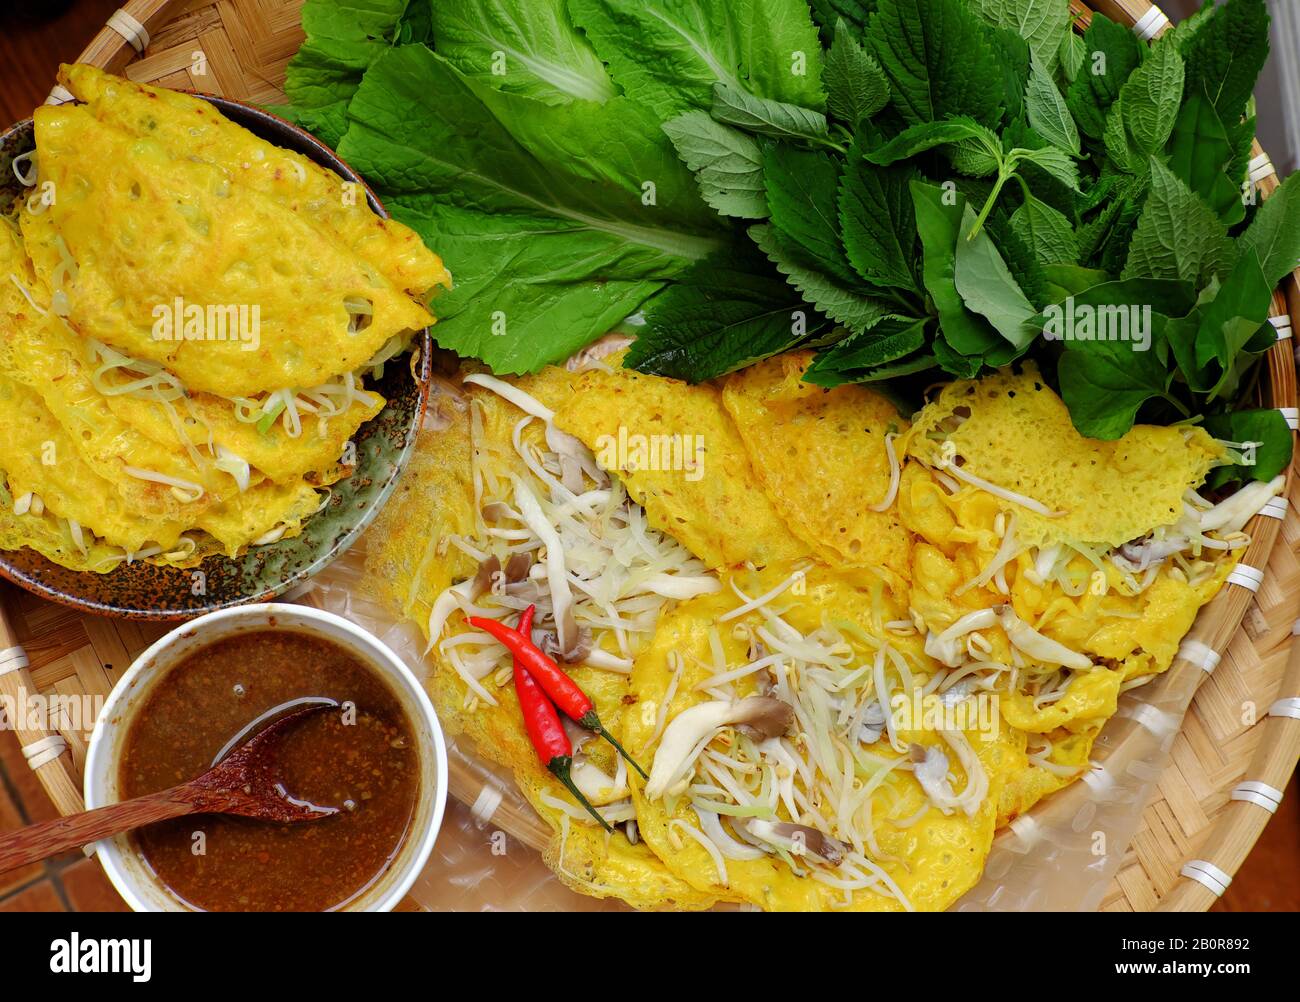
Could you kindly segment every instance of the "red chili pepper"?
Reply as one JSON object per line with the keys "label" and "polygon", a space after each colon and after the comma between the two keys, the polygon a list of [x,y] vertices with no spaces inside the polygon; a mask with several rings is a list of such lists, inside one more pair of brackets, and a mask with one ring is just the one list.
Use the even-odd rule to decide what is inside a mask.
{"label": "red chili pepper", "polygon": [[602,725],[591,701],[576,683],[565,674],[554,661],[532,642],[531,637],[522,631],[510,628],[500,621],[478,617],[468,617],[469,624],[488,633],[510,650],[514,657],[537,682],[559,709],[581,726],[596,733],[609,742],[630,765],[644,778],[648,778],[647,774],[627,753]]}
{"label": "red chili pepper", "polygon": [[[513,664],[515,686],[526,728],[534,747],[548,770],[560,780],[606,831],[613,832],[612,827],[596,810],[578,789],[571,778],[572,746],[554,707],[536,682],[515,657]],[[518,629],[521,634],[527,635],[532,623],[535,608],[530,605],[521,618]]]}

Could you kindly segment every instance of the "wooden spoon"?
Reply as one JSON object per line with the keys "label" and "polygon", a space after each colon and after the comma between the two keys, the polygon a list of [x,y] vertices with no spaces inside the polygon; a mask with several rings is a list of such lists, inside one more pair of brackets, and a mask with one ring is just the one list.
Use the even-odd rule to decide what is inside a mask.
{"label": "wooden spoon", "polygon": [[313,805],[293,798],[276,777],[277,754],[282,737],[306,717],[325,709],[338,708],[331,700],[298,710],[270,723],[200,776],[184,784],[138,798],[0,834],[0,873],[151,823],[193,814],[226,813],[283,823],[312,821],[338,814],[338,808]]}

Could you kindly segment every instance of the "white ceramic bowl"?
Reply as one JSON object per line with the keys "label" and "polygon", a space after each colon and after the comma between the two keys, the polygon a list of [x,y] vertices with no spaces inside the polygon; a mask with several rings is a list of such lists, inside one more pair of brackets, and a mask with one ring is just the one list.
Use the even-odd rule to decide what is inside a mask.
{"label": "white ceramic bowl", "polygon": [[[241,632],[271,628],[303,632],[335,642],[385,677],[411,723],[419,750],[420,794],[412,827],[399,854],[387,872],[345,908],[350,911],[390,911],[403,898],[428,861],[444,815],[448,784],[446,749],[441,727],[421,683],[389,647],[372,635],[335,614],[292,604],[269,603],[243,606],[214,612],[175,628],[139,656],[110,695],[94,727],[87,754],[84,788],[87,809],[117,802],[120,757],[131,722],[157,682],[183,658],[206,645]],[[136,911],[190,911],[162,884],[124,836],[97,843],[96,852],[111,882],[129,905]]]}

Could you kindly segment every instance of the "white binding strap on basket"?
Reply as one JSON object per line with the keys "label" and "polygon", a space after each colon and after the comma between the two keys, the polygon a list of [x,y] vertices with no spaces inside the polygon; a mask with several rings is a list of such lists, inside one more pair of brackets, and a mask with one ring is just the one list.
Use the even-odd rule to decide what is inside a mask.
{"label": "white binding strap on basket", "polygon": [[1260,569],[1243,564],[1238,564],[1228,575],[1225,581],[1229,584],[1235,584],[1253,592],[1257,592],[1264,578],[1264,572]]}
{"label": "white binding strap on basket", "polygon": [[502,802],[503,796],[499,789],[491,784],[485,784],[471,807],[471,814],[480,824],[485,825],[489,823]]}
{"label": "white binding strap on basket", "polygon": [[24,649],[18,646],[0,650],[0,676],[29,667],[29,661]]}
{"label": "white binding strap on basket", "polygon": [[1080,778],[1093,792],[1098,798],[1105,798],[1115,785],[1114,779],[1106,769],[1104,765],[1096,765],[1089,771],[1083,774]]}
{"label": "white binding strap on basket", "polygon": [[1249,162],[1248,171],[1249,182],[1253,185],[1257,185],[1266,178],[1275,174],[1276,170],[1268,153],[1261,153]]}
{"label": "white binding strap on basket", "polygon": [[68,747],[66,739],[62,735],[54,734],[40,739],[30,744],[23,746],[23,753],[30,768],[36,770],[60,757]]}
{"label": "white binding strap on basket", "polygon": [[51,90],[44,102],[45,105],[58,105],[71,102],[75,100],[75,96],[68,90],[60,84],[56,84]]}
{"label": "white binding strap on basket", "polygon": [[1264,783],[1256,781],[1246,781],[1241,783],[1233,789],[1230,795],[1232,800],[1247,802],[1263,808],[1271,814],[1275,812],[1283,799],[1284,793],[1276,788]]}
{"label": "white binding strap on basket", "polygon": [[1180,722],[1173,714],[1162,711],[1149,704],[1142,703],[1131,707],[1118,709],[1117,715],[1127,717],[1133,720],[1156,737],[1163,738],[1170,736],[1178,730]]}
{"label": "white binding strap on basket", "polygon": [[1146,13],[1139,18],[1134,25],[1133,30],[1142,41],[1149,41],[1154,38],[1170,23],[1170,19],[1157,7],[1153,5]]}
{"label": "white binding strap on basket", "polygon": [[1177,653],[1177,657],[1197,666],[1207,673],[1212,673],[1220,662],[1221,658],[1220,654],[1199,640],[1187,639],[1180,646]]}
{"label": "white binding strap on basket", "polygon": [[1300,697],[1289,697],[1278,700],[1270,706],[1267,716],[1275,717],[1287,717],[1300,720]]}
{"label": "white binding strap on basket", "polygon": [[1225,892],[1232,881],[1232,877],[1214,864],[1203,860],[1192,860],[1185,864],[1180,871],[1181,875],[1197,881],[1219,897]]}
{"label": "white binding strap on basket", "polygon": [[1300,430],[1300,408],[1292,407],[1283,407],[1278,409],[1292,430]]}
{"label": "white binding strap on basket", "polygon": [[1271,517],[1280,520],[1285,520],[1288,509],[1288,499],[1283,497],[1275,497],[1266,502],[1258,513],[1260,516]]}
{"label": "white binding strap on basket", "polygon": [[1030,815],[1021,815],[1010,822],[1008,827],[1017,837],[1022,847],[1026,850],[1038,842],[1041,836],[1038,825]]}
{"label": "white binding strap on basket", "polygon": [[111,28],[122,36],[138,54],[142,54],[150,43],[150,37],[146,28],[133,16],[124,9],[118,9],[110,17],[106,23],[107,27]]}
{"label": "white binding strap on basket", "polygon": [[1287,314],[1282,316],[1269,316],[1269,321],[1274,327],[1277,333],[1277,340],[1282,341],[1292,338],[1293,334],[1291,319]]}

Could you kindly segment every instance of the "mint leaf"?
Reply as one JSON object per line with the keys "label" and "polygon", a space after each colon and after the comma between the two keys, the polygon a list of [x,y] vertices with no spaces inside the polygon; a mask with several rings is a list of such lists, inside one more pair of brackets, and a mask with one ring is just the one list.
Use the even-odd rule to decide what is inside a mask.
{"label": "mint leaf", "polygon": [[1080,155],[1080,136],[1074,120],[1049,71],[1036,58],[1032,66],[1025,97],[1025,104],[1029,122],[1033,129],[1052,145],[1076,156]]}
{"label": "mint leaf", "polygon": [[1125,82],[1142,61],[1144,47],[1131,30],[1110,20],[1102,14],[1094,13],[1083,38],[1084,60],[1066,95],[1067,104],[1082,133],[1095,141],[1102,138],[1108,113]]}
{"label": "mint leaf", "polygon": [[1234,152],[1223,123],[1208,98],[1202,93],[1194,93],[1182,106],[1168,146],[1168,168],[1230,225],[1245,218],[1240,189],[1230,180],[1225,171]]}
{"label": "mint leaf", "polygon": [[1104,271],[1088,268],[1075,264],[1044,264],[1042,269],[1044,274],[1044,279],[1048,287],[1047,302],[1051,304],[1058,304],[1068,298],[1109,280],[1109,275]]}
{"label": "mint leaf", "polygon": [[768,224],[749,227],[749,235],[764,254],[802,295],[805,299],[828,317],[853,332],[861,332],[873,326],[895,307],[882,300],[854,292],[827,275],[801,265],[776,229]]}
{"label": "mint leaf", "polygon": [[1133,426],[1139,409],[1149,399],[1166,396],[1172,376],[1156,350],[1136,350],[1133,342],[1099,340],[1083,341],[1063,341],[1065,348],[1057,365],[1062,399],[1068,408],[1073,425],[1084,436],[1104,440],[1113,440],[1121,437]]}
{"label": "mint leaf", "polygon": [[873,168],[859,153],[856,144],[851,148],[838,195],[839,216],[846,254],[853,267],[864,280],[875,285],[896,287],[919,295],[917,279],[913,271],[917,234],[913,203],[908,185],[916,172],[902,167]]}
{"label": "mint leaf", "polygon": [[1191,38],[1182,43],[1187,65],[1188,83],[1193,92],[1205,91],[1224,122],[1235,122],[1241,117],[1267,58],[1269,39],[1269,15],[1263,0],[1229,0],[1208,17]]}
{"label": "mint leaf", "polygon": [[876,61],[850,33],[844,22],[840,20],[824,64],[823,79],[827,92],[827,104],[829,113],[854,129],[861,120],[872,117],[889,102],[889,85],[883,71]]}
{"label": "mint leaf", "polygon": [[1272,288],[1266,279],[1255,250],[1248,250],[1242,253],[1232,271],[1210,299],[1202,295],[1202,302],[1197,311],[1199,318],[1195,338],[1194,371],[1202,370],[1213,360],[1224,370],[1229,369],[1237,355],[1266,321],[1272,297]]}
{"label": "mint leaf", "polygon": [[[982,157],[971,172],[980,175],[995,172],[1002,159],[1001,146],[996,133],[969,117],[961,116],[940,121],[924,122],[911,126],[880,147],[866,152],[865,157],[871,163],[884,166],[906,159],[933,148],[969,142],[969,152]],[[979,170],[986,164],[991,164],[989,171]]]}
{"label": "mint leaf", "polygon": [[1151,159],[1151,190],[1133,236],[1123,277],[1177,279],[1193,282],[1199,289],[1207,284],[1213,275],[1227,273],[1234,258],[1235,250],[1224,225],[1201,199],[1157,160]]}
{"label": "mint leaf", "polygon": [[876,0],[809,0],[814,21],[823,29],[823,36],[829,39],[831,30],[838,31],[838,22],[844,21],[847,27],[857,38],[861,38],[869,18],[876,8]]}
{"label": "mint leaf", "polygon": [[941,334],[948,345],[962,355],[980,357],[1006,344],[984,318],[966,309],[955,282],[956,250],[966,203],[965,196],[919,181],[912,181],[909,186],[913,201],[919,235],[923,245],[923,274],[925,287],[938,313]]}
{"label": "mint leaf", "polygon": [[825,100],[821,85],[821,45],[806,4],[797,0],[639,0],[568,0],[569,12],[575,24],[583,30],[625,95],[650,107],[662,122],[690,108],[710,109],[716,82],[768,99],[820,110]]}
{"label": "mint leaf", "polygon": [[1267,482],[1286,470],[1292,460],[1293,436],[1284,416],[1276,409],[1245,410],[1206,416],[1202,426],[1216,439],[1238,443],[1255,443],[1254,447],[1243,451],[1253,462],[1236,464],[1211,471],[1209,484],[1216,487],[1238,480],[1257,480]]}
{"label": "mint leaf", "polygon": [[825,272],[846,285],[851,285],[857,280],[841,244],[837,197],[839,185],[839,160],[823,152],[805,151],[786,144],[771,143],[764,150],[764,177],[771,222],[802,251],[802,263],[811,269]]}
{"label": "mint leaf", "polygon": [[1027,347],[1034,335],[1024,325],[1037,312],[1013,277],[1000,253],[987,232],[980,231],[972,238],[977,222],[976,212],[968,204],[964,209],[961,227],[956,245],[955,284],[966,306],[986,318],[1001,335],[1018,350]]}
{"label": "mint leaf", "polygon": [[745,91],[720,83],[714,86],[712,109],[712,116],[716,121],[737,127],[755,134],[784,139],[789,138],[815,141],[827,139],[829,126],[825,115],[799,106],[757,97]]}
{"label": "mint leaf", "polygon": [[1147,60],[1132,73],[1109,112],[1104,134],[1107,153],[1116,164],[1132,173],[1140,173],[1149,157],[1163,150],[1170,136],[1180,108],[1184,87],[1184,68],[1182,59],[1173,45],[1166,41],[1156,45]]}
{"label": "mint leaf", "polygon": [[1023,116],[1025,92],[1030,72],[1030,50],[1028,44],[1013,28],[990,27],[986,32],[988,41],[1000,70],[1005,122],[1013,122]]}
{"label": "mint leaf", "polygon": [[1063,39],[1069,34],[1072,18],[1067,0],[971,0],[972,5],[978,13],[991,23],[1000,27],[1013,29],[1028,42],[1032,54],[1051,75],[1056,71]]}
{"label": "mint leaf", "polygon": [[908,125],[954,116],[968,116],[985,125],[996,126],[1002,114],[998,67],[980,24],[959,0],[879,0],[879,8],[868,24],[868,36],[878,61],[889,78],[892,104]]}
{"label": "mint leaf", "polygon": [[1253,252],[1258,255],[1266,280],[1270,287],[1275,286],[1300,263],[1300,174],[1293,173],[1265,200],[1241,239],[1240,248],[1242,254]]}
{"label": "mint leaf", "polygon": [[921,371],[934,365],[934,358],[912,360],[911,364],[921,366],[917,370],[893,365],[924,346],[926,321],[911,318],[889,317],[869,331],[848,338],[818,356],[803,377],[804,381],[817,385],[832,386],[847,382],[865,382],[894,377],[908,371]]}
{"label": "mint leaf", "polygon": [[[1150,306],[1154,312],[1170,316],[1180,316],[1194,309],[1197,300],[1196,291],[1190,283],[1176,280],[1133,279],[1121,281],[1105,281],[1072,293],[1076,309],[1083,307]],[[1044,329],[1046,322],[1046,310],[1030,320],[1030,326],[1036,331]]]}
{"label": "mint leaf", "polygon": [[491,3],[435,3],[430,4],[436,49],[466,76],[485,84],[551,104],[567,103],[576,99],[604,103],[617,93],[602,63],[583,34],[572,26],[563,0],[495,0]]}
{"label": "mint leaf", "polygon": [[640,371],[695,382],[717,377],[788,349],[819,330],[822,324],[816,314],[810,315],[794,289],[776,277],[758,273],[749,261],[720,255],[697,263],[648,305],[646,325],[630,348],[623,365]]}
{"label": "mint leaf", "polygon": [[1018,236],[1024,241],[1043,264],[1074,264],[1078,261],[1079,251],[1074,229],[1067,218],[1057,210],[1031,195],[1027,197],[1022,205],[1012,214],[1010,224]]}
{"label": "mint leaf", "polygon": [[663,128],[682,159],[696,175],[701,195],[707,203],[722,215],[753,219],[765,218],[768,214],[762,170],[762,153],[757,141],[740,131],[717,122],[705,112],[696,110],[683,113],[663,124]]}
{"label": "mint leaf", "polygon": [[1087,54],[1087,49],[1082,37],[1071,32],[1067,32],[1062,41],[1060,52],[1060,60],[1061,70],[1067,86],[1077,79],[1083,67]]}
{"label": "mint leaf", "polygon": [[1072,191],[1078,192],[1080,182],[1077,166],[1067,153],[1055,147],[1046,147],[1039,149],[1014,149],[1007,155],[1012,164],[1026,161],[1039,167]]}
{"label": "mint leaf", "polygon": [[340,154],[377,187],[390,210],[440,252],[455,276],[456,288],[437,297],[437,342],[464,355],[481,358],[497,372],[521,373],[561,359],[617,324],[665,283],[723,245],[718,219],[698,197],[694,180],[648,111],[624,98],[550,106],[474,82],[422,45],[389,49],[373,63],[351,103],[351,124],[339,147]]}

